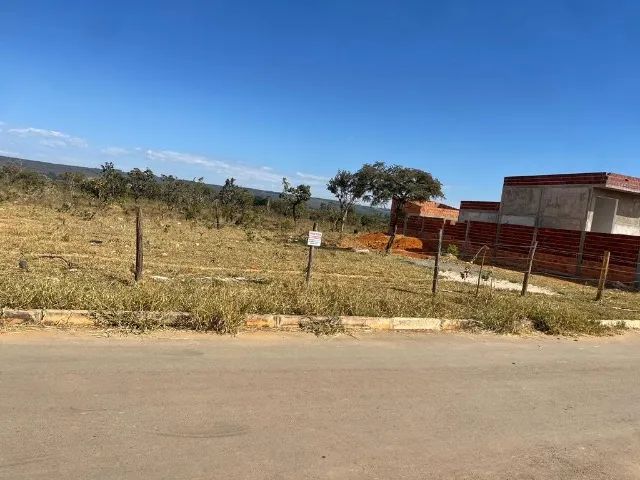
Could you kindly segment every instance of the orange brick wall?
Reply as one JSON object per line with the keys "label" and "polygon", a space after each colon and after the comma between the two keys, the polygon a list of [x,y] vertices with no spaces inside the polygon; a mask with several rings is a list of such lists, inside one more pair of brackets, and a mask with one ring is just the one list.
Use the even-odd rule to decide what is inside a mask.
{"label": "orange brick wall", "polygon": [[[452,220],[457,220],[459,215],[459,210],[455,208],[447,206],[437,202],[408,202],[404,207],[403,211],[404,215],[398,225],[398,231],[401,232],[403,228],[404,216],[416,216],[425,217],[444,218]],[[396,204],[394,199],[391,206],[391,214],[390,225],[395,224],[395,210]]]}

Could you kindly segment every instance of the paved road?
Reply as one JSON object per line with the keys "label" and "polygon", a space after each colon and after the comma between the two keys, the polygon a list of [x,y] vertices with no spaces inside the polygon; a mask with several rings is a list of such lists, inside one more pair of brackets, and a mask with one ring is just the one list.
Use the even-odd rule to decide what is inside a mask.
{"label": "paved road", "polygon": [[449,334],[369,334],[354,338],[319,339],[301,334],[248,334],[235,338],[177,333],[173,338],[143,337],[96,338],[86,333],[17,333],[0,334],[0,479],[407,479],[640,479],[640,335],[598,339],[514,338]]}

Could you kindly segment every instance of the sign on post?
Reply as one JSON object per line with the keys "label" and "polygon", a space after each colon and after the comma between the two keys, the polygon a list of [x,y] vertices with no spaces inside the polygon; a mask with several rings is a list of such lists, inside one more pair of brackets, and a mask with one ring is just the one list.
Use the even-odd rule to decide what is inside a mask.
{"label": "sign on post", "polygon": [[307,245],[313,247],[317,247],[321,246],[322,232],[316,231],[309,231]]}
{"label": "sign on post", "polygon": [[306,272],[306,285],[310,285],[309,284],[311,280],[311,275],[313,266],[313,262],[315,247],[321,246],[322,232],[316,230],[317,226],[317,222],[314,222],[313,229],[309,232],[307,244],[309,247],[308,260]]}

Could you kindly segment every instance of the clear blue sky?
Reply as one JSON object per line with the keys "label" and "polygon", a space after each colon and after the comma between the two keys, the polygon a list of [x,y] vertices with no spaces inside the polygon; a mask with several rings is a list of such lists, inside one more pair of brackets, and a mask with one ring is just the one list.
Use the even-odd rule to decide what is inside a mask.
{"label": "clear blue sky", "polygon": [[121,168],[150,167],[153,171],[220,182],[232,175],[245,185],[279,190],[281,176],[311,184],[315,195],[328,196],[323,184],[338,168],[357,169],[362,163],[380,160],[429,170],[444,182],[449,204],[464,199],[498,199],[504,175],[586,171],[615,171],[640,176],[640,1],[400,1],[184,1],[159,2],[3,0],[0,4],[0,151],[35,159],[95,166],[109,159]]}

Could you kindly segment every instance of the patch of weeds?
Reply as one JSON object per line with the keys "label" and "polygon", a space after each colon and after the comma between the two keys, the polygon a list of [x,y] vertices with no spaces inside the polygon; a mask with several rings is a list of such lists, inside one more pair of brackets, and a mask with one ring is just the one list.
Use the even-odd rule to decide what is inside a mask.
{"label": "patch of weeds", "polygon": [[550,335],[573,335],[577,334],[596,335],[605,335],[619,331],[622,327],[602,325],[600,321],[589,317],[579,310],[569,305],[546,301],[546,299],[536,296],[522,298],[513,296],[495,297],[481,296],[473,302],[474,320],[468,323],[467,328],[474,329],[482,329],[504,334],[519,334],[536,331]]}
{"label": "patch of weeds", "polygon": [[602,335],[612,331],[611,327],[601,324],[598,320],[588,319],[575,310],[564,306],[560,307],[552,305],[535,304],[527,313],[534,329],[543,333],[551,335],[587,334],[592,335]]}
{"label": "patch of weeds", "polygon": [[228,301],[220,300],[216,302],[210,302],[198,306],[190,311],[190,318],[186,320],[187,324],[180,326],[197,330],[212,331],[221,334],[236,334],[244,323],[245,313],[246,308],[234,301]]}
{"label": "patch of weeds", "polygon": [[460,253],[458,246],[452,243],[447,246],[446,253],[454,257],[459,257]]}
{"label": "patch of weeds", "polygon": [[336,316],[337,317],[321,318],[310,318],[310,317],[300,320],[299,325],[300,330],[308,333],[312,333],[318,336],[333,336],[341,333],[345,333],[346,330],[340,318]]}
{"label": "patch of weeds", "polygon": [[100,312],[90,312],[96,326],[100,328],[118,328],[130,333],[140,334],[163,327],[167,324],[168,316],[165,314],[154,312],[113,312],[104,311]]}

